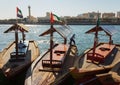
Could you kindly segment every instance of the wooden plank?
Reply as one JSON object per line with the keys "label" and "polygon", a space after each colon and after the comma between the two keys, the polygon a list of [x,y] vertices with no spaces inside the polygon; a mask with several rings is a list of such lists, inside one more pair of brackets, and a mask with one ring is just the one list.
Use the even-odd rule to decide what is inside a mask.
{"label": "wooden plank", "polygon": [[99,46],[96,48],[95,54],[96,53],[100,53],[98,54],[103,55],[104,58],[106,58],[112,51],[115,47],[115,45],[107,44],[103,44]]}
{"label": "wooden plank", "polygon": [[65,44],[60,44],[53,49],[53,54],[52,52],[53,56],[53,60],[55,60],[64,61],[65,55],[68,50],[69,46]]}
{"label": "wooden plank", "polygon": [[[63,63],[65,59],[65,56],[69,48],[69,45],[64,44],[60,44],[54,48],[52,54],[53,55],[52,58],[52,67],[56,67],[61,68]],[[43,67],[50,67],[50,57],[45,58],[47,59],[42,60],[42,63]]]}

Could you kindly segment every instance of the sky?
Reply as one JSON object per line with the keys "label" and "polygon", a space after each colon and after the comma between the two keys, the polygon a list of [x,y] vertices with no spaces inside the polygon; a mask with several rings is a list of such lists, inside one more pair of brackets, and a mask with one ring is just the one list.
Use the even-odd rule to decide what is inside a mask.
{"label": "sky", "polygon": [[44,17],[46,14],[46,12],[51,12],[59,16],[77,16],[79,14],[91,12],[98,12],[98,11],[102,13],[107,12],[111,12],[118,13],[116,12],[120,11],[120,0],[1,0],[0,5],[0,19],[15,19],[16,17],[16,7],[20,8],[22,12],[24,17],[28,16],[28,7],[30,4],[31,8],[31,15],[35,17]]}

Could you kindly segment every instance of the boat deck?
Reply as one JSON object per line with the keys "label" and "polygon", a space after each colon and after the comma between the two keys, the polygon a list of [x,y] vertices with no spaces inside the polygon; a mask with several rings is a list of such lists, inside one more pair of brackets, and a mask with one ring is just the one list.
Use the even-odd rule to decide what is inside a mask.
{"label": "boat deck", "polygon": [[[117,47],[113,46],[112,48],[114,49],[109,53],[111,54],[106,54],[107,56],[104,60],[104,62],[99,63],[101,62],[96,62],[88,61],[87,58],[87,54],[85,54],[84,59],[86,60],[84,60],[82,68],[85,69],[95,69],[101,67],[105,68],[103,67],[105,66],[112,65],[118,62],[120,58],[120,46],[115,46]],[[79,61],[79,63],[80,63],[80,62]]]}
{"label": "boat deck", "polygon": [[[69,47],[69,45],[61,44],[59,44],[59,45],[55,47],[52,51],[52,65],[51,66],[54,68],[61,68],[63,63],[64,63],[65,57]],[[50,67],[50,60],[50,55],[48,55],[49,57],[46,57],[46,59],[42,60],[42,63],[43,67]]]}
{"label": "boat deck", "polygon": [[24,60],[20,60],[19,59],[21,59],[21,57],[19,57],[17,58],[18,60],[16,60],[15,60],[12,62],[8,61],[10,60],[10,53],[14,51],[15,47],[15,43],[14,42],[11,44],[6,48],[2,51],[1,56],[1,61],[0,62],[1,68],[7,77],[8,76],[13,76],[14,75],[21,70],[22,70],[27,66],[31,64],[39,55],[40,54],[39,49],[36,43],[37,42],[31,41],[29,41],[29,45],[28,50],[25,57],[22,57]]}
{"label": "boat deck", "polygon": [[104,62],[104,59],[109,56],[107,55],[111,55],[109,54],[114,50],[115,46],[116,45],[112,45],[110,44],[105,43],[100,45],[95,49],[95,53],[94,54],[92,49],[91,51],[87,53],[87,59],[93,61],[100,62]]}

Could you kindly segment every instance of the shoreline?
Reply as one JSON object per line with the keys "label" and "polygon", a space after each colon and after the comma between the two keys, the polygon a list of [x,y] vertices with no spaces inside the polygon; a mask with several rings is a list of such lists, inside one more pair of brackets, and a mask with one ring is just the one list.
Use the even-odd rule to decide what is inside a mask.
{"label": "shoreline", "polygon": [[[66,25],[96,25],[96,23],[69,23]],[[22,24],[31,25],[51,25],[48,23],[24,23]],[[120,23],[102,23],[99,25],[120,25]],[[9,25],[14,24],[16,23],[0,23],[0,25]],[[56,25],[61,25],[59,24],[53,24]],[[19,22],[17,23],[21,23],[23,22]]]}

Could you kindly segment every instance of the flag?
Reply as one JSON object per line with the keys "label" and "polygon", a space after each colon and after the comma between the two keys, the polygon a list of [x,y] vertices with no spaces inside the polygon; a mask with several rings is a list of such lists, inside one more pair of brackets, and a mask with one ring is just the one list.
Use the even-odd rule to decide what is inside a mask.
{"label": "flag", "polygon": [[16,6],[17,17],[22,18],[23,18],[22,11],[17,7]]}
{"label": "flag", "polygon": [[58,22],[62,22],[60,18],[61,17],[59,17],[56,15],[52,13],[50,15],[50,22],[53,23],[56,21]]}
{"label": "flag", "polygon": [[98,14],[97,25],[98,27],[100,24],[99,12]]}

